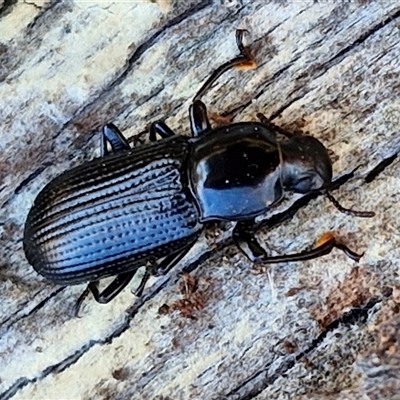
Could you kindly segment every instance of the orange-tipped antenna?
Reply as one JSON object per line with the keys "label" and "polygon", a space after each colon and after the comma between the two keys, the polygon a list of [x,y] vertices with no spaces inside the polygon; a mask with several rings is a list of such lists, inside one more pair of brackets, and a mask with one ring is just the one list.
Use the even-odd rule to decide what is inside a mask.
{"label": "orange-tipped antenna", "polygon": [[375,216],[375,212],[369,211],[357,211],[352,209],[348,209],[340,205],[340,204],[327,190],[325,194],[325,195],[339,211],[348,215],[351,215],[359,217],[368,218]]}

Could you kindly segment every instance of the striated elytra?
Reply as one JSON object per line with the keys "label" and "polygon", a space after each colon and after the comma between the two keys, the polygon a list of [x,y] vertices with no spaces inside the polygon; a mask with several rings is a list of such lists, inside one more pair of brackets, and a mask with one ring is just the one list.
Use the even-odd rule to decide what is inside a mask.
{"label": "striated elytra", "polygon": [[[227,220],[237,222],[233,232],[233,239],[238,247],[250,260],[264,263],[303,260],[327,254],[336,246],[356,261],[361,257],[329,235],[314,249],[295,254],[269,257],[254,237],[254,218],[265,213],[282,199],[286,192],[306,193],[322,189],[341,211],[368,218],[374,213],[348,210],[340,206],[328,191],[332,177],[332,166],[326,149],[318,140],[310,136],[292,135],[277,127],[262,114],[258,114],[259,122],[236,123],[223,127],[211,128],[206,108],[200,98],[222,73],[235,66],[247,66],[255,64],[248,49],[242,43],[244,31],[238,29],[236,37],[240,55],[217,69],[206,82],[195,97],[190,109],[191,137],[177,136],[162,120],[151,125],[149,144],[131,148],[121,132],[112,124],[105,125],[101,138],[101,157],[65,172],[49,183],[38,195],[26,221],[23,244],[27,259],[37,272],[53,282],[64,284],[90,283],[77,302],[77,309],[88,292],[92,292],[98,302],[105,303],[114,298],[129,282],[140,267],[146,266],[146,272],[136,292],[141,294],[150,275],[164,274],[179,262],[190,249],[201,233],[205,222]],[[109,276],[116,277],[103,291],[99,292],[98,281]],[[277,141],[277,134],[285,135],[285,140]]]}

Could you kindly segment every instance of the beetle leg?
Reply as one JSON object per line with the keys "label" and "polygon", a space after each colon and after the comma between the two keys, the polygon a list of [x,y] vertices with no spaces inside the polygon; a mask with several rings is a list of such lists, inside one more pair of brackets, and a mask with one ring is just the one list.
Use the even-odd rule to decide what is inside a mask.
{"label": "beetle leg", "polygon": [[303,261],[317,258],[330,253],[335,248],[342,250],[348,257],[357,262],[359,261],[363,254],[357,254],[342,243],[337,240],[331,232],[323,236],[317,243],[316,247],[310,250],[306,250],[298,253],[289,254],[278,256],[269,256],[257,241],[251,229],[253,221],[239,221],[233,231],[233,240],[238,247],[251,261],[266,264],[270,264],[284,262]]}
{"label": "beetle leg", "polygon": [[207,80],[200,89],[194,97],[193,101],[200,100],[204,94],[221,75],[225,72],[235,67],[244,68],[249,68],[253,69],[256,67],[256,63],[248,47],[244,46],[243,41],[243,37],[246,30],[241,30],[237,29],[236,32],[236,41],[240,54],[236,57],[218,67]]}
{"label": "beetle leg", "polygon": [[141,296],[144,290],[146,284],[151,275],[156,276],[164,275],[168,273],[172,268],[178,264],[178,263],[188,252],[190,250],[197,239],[196,235],[196,240],[192,241],[182,249],[169,255],[164,258],[160,264],[155,264],[147,268],[145,273],[139,285],[135,291],[135,295],[139,297]]}
{"label": "beetle leg", "polygon": [[150,273],[148,269],[146,269],[146,270],[139,285],[136,289],[134,293],[137,297],[141,297],[145,288],[146,284],[147,284],[148,280],[152,274]]}
{"label": "beetle leg", "polygon": [[151,140],[153,142],[157,140],[157,133],[161,138],[165,138],[170,137],[175,135],[173,131],[169,128],[165,122],[161,121],[157,121],[152,123],[150,130],[150,142]]}
{"label": "beetle leg", "polygon": [[206,106],[203,102],[199,100],[195,100],[189,109],[190,119],[191,131],[193,137],[201,136],[212,128],[208,119]]}
{"label": "beetle leg", "polygon": [[167,274],[189,251],[192,247],[196,241],[198,236],[196,236],[196,239],[187,244],[184,248],[165,257],[162,262],[158,265],[156,270],[154,274],[157,276],[159,276]]}
{"label": "beetle leg", "polygon": [[114,124],[108,124],[104,126],[102,133],[100,145],[101,151],[101,155],[102,157],[110,153],[107,147],[107,143],[110,143],[113,152],[115,153],[126,150],[130,150],[130,146],[127,140],[119,130]]}
{"label": "beetle leg", "polygon": [[254,262],[260,259],[260,257],[266,256],[266,252],[260,245],[257,241],[254,235],[254,220],[247,220],[243,221],[238,221],[233,231],[233,240],[236,245],[242,252],[250,261]]}
{"label": "beetle leg", "polygon": [[298,253],[289,254],[280,256],[268,257],[264,257],[259,261],[267,264],[283,262],[299,261],[303,261],[312,259],[317,258],[330,253],[334,248],[338,248],[344,252],[346,256],[357,262],[359,261],[363,254],[356,253],[350,249],[342,243],[338,241],[332,233],[327,233],[320,238],[314,248],[310,250],[306,250]]}
{"label": "beetle leg", "polygon": [[268,118],[263,114],[261,113],[257,113],[256,115],[258,119],[259,119],[261,123],[272,131],[277,132],[282,135],[285,136],[290,139],[294,136],[294,134],[287,131],[276,125]]}
{"label": "beetle leg", "polygon": [[111,283],[100,292],[98,287],[99,281],[90,282],[85,290],[78,299],[75,305],[74,310],[74,315],[77,316],[80,308],[82,304],[85,299],[89,294],[91,292],[96,301],[102,304],[108,303],[118,295],[129,283],[135,274],[136,270],[128,272],[116,276],[116,277]]}

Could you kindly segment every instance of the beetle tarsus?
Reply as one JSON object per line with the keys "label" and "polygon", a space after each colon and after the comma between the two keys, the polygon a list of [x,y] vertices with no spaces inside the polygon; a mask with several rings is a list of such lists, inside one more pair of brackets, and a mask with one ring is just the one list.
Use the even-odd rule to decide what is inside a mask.
{"label": "beetle tarsus", "polygon": [[244,46],[243,42],[243,38],[245,33],[249,34],[249,31],[246,29],[237,29],[235,33],[236,40],[236,44],[239,50],[241,55],[246,55],[249,59],[253,59],[252,58],[250,51],[248,47]]}
{"label": "beetle tarsus", "polygon": [[138,287],[135,289],[134,294],[135,296],[140,297],[142,296],[143,292],[148,281],[151,275],[149,271],[146,268],[146,270]]}
{"label": "beetle tarsus", "polygon": [[76,302],[74,307],[73,316],[76,317],[80,318],[79,312],[82,305],[84,301],[88,296],[90,294],[90,290],[88,285],[86,288],[79,297]]}
{"label": "beetle tarsus", "polygon": [[364,254],[365,253],[359,254],[353,251],[346,246],[342,243],[338,242],[336,242],[335,247],[343,251],[348,257],[357,262],[359,262],[359,261]]}

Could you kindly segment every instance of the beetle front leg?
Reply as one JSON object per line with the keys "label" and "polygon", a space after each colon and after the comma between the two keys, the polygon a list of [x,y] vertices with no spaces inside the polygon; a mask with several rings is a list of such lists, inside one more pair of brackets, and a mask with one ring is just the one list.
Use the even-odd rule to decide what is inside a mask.
{"label": "beetle front leg", "polygon": [[107,147],[108,142],[111,146],[112,152],[116,153],[130,149],[130,146],[127,140],[120,131],[115,125],[110,123],[104,126],[101,137],[100,147],[101,151],[101,157],[102,157],[110,153]]}
{"label": "beetle front leg", "polygon": [[244,221],[238,221],[234,229],[232,237],[235,244],[250,261],[254,262],[258,261],[261,257],[266,256],[266,252],[260,245],[254,235],[254,220],[248,220]]}
{"label": "beetle front leg", "polygon": [[357,254],[335,238],[335,236],[331,233],[324,235],[317,243],[316,247],[310,250],[306,250],[298,253],[289,254],[278,256],[269,256],[256,240],[253,228],[254,221],[250,220],[251,221],[239,221],[233,231],[233,240],[240,250],[253,262],[258,262],[264,264],[271,264],[283,262],[303,261],[317,258],[330,253],[335,248],[342,250],[348,257],[357,262],[359,261],[363,254]]}
{"label": "beetle front leg", "polygon": [[109,302],[117,296],[129,283],[135,274],[136,270],[128,272],[116,276],[116,277],[109,285],[100,292],[98,287],[99,281],[90,282],[85,290],[78,299],[75,305],[74,310],[74,315],[77,316],[79,312],[81,306],[83,302],[90,292],[98,303],[104,304]]}
{"label": "beetle front leg", "polygon": [[222,74],[231,69],[235,67],[241,68],[252,69],[256,68],[257,64],[251,54],[250,49],[243,44],[243,37],[246,30],[238,29],[236,32],[236,41],[240,54],[236,57],[225,63],[216,69],[203,85],[194,97],[193,101],[200,100],[204,94]]}
{"label": "beetle front leg", "polygon": [[334,235],[330,232],[325,234],[317,241],[316,245],[313,249],[302,251],[302,252],[273,257],[271,256],[264,257],[259,261],[266,264],[278,263],[281,262],[304,261],[320,257],[328,254],[335,248],[336,248],[344,252],[346,256],[357,262],[359,261],[363,254],[359,254],[355,252],[350,249],[345,245],[336,239]]}

